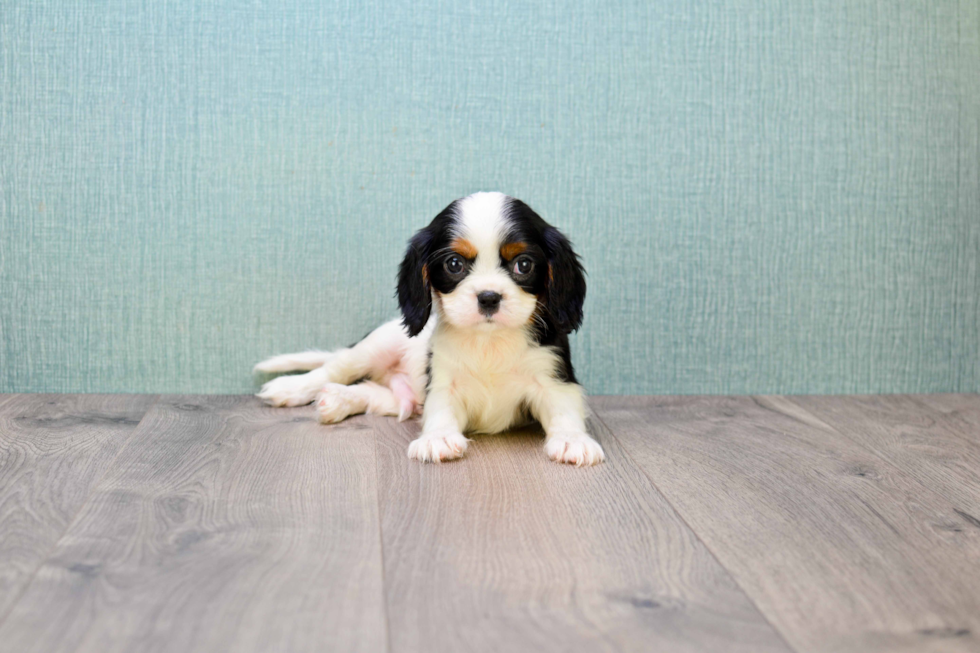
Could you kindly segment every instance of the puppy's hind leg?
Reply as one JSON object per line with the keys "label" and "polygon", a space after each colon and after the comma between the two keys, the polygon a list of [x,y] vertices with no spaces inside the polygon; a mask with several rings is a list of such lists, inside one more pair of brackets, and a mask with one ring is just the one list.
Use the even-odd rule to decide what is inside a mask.
{"label": "puppy's hind leg", "polygon": [[275,356],[254,365],[253,372],[269,374],[296,371],[308,371],[316,369],[322,366],[328,361],[332,354],[328,352],[312,350],[303,352]]}
{"label": "puppy's hind leg", "polygon": [[329,374],[324,366],[304,374],[278,377],[264,384],[257,396],[270,406],[299,406],[311,403],[318,392],[329,379]]}
{"label": "puppy's hind leg", "polygon": [[316,407],[320,422],[325,424],[338,422],[349,416],[364,413],[380,415],[397,415],[403,420],[401,403],[390,388],[369,381],[349,386],[333,383],[326,384],[316,398]]}
{"label": "puppy's hind leg", "polygon": [[[321,388],[328,383],[347,385],[366,378],[381,378],[387,370],[397,364],[404,354],[409,341],[408,335],[398,320],[394,320],[380,326],[355,345],[328,353],[318,352],[325,360],[322,366],[302,375],[279,377],[265,384],[257,396],[272,406],[298,406],[311,403]],[[297,356],[289,355],[271,359],[266,363]]]}
{"label": "puppy's hind leg", "polygon": [[349,385],[363,379],[381,380],[388,370],[396,366],[405,354],[409,344],[409,337],[398,319],[393,320],[380,326],[352,347],[335,351],[324,365],[328,375],[327,382]]}

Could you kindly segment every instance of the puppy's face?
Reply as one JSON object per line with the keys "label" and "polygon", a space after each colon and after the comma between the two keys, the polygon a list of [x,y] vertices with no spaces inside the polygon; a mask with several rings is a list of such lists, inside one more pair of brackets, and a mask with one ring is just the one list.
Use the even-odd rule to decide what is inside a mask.
{"label": "puppy's face", "polygon": [[547,273],[547,259],[539,246],[527,240],[512,227],[505,196],[495,194],[481,194],[460,200],[455,209],[455,219],[446,231],[436,236],[437,244],[426,266],[435,299],[446,321],[459,328],[474,327],[487,330],[502,327],[520,327],[528,323],[537,306]]}
{"label": "puppy's face", "polygon": [[498,193],[478,193],[452,203],[412,239],[399,273],[399,300],[408,330],[413,336],[422,330],[428,318],[433,298],[445,322],[457,328],[488,330],[503,328],[521,328],[533,323],[565,332],[578,328],[585,294],[585,283],[581,267],[567,240],[522,202]]}

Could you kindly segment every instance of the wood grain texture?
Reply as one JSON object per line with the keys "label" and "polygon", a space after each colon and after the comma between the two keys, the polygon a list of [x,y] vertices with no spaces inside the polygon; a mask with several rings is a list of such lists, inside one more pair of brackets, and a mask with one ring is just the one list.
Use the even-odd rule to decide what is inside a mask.
{"label": "wood grain texture", "polygon": [[0,651],[73,651],[104,653],[119,651],[384,651],[386,640],[372,432],[353,423],[325,431],[308,409],[293,411],[261,407],[253,397],[167,397],[151,409],[124,450],[0,628]]}
{"label": "wood grain texture", "polygon": [[421,465],[406,458],[407,445],[417,434],[418,425],[379,421],[378,456],[387,602],[393,652],[426,651],[788,651],[788,647],[684,523],[599,424],[591,425],[606,450],[609,462],[593,468],[580,469],[552,464],[542,452],[543,436],[530,430],[499,436],[477,436],[463,460],[439,465]]}
{"label": "wood grain texture", "polygon": [[131,435],[153,400],[152,396],[127,395],[1,395],[0,400],[0,622],[84,503],[94,485],[103,475]]}
{"label": "wood grain texture", "polygon": [[938,394],[934,395],[914,395],[913,400],[927,406],[941,415],[943,427],[958,435],[971,444],[980,443],[980,394]]}
{"label": "wood grain texture", "polygon": [[776,397],[594,397],[598,417],[611,428],[632,459],[641,467],[782,634],[798,651],[976,651],[980,643],[980,566],[980,530],[946,528],[963,520],[945,498],[932,492],[906,471],[871,453],[789,401]]}
{"label": "wood grain texture", "polygon": [[[973,401],[965,399],[922,396],[885,395],[881,396],[806,396],[787,398],[869,451],[913,475],[924,485],[951,500],[960,519],[948,524],[948,528],[976,528],[980,523],[980,422],[969,423],[972,415],[980,414],[980,397],[973,395]],[[949,413],[940,409],[947,402],[954,402]]]}

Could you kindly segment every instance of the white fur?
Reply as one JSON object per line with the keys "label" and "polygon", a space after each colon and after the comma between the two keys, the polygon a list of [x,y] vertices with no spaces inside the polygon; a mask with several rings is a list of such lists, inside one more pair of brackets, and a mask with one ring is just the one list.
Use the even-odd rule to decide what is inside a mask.
{"label": "white fur", "polygon": [[[527,329],[498,329],[490,331],[453,327],[437,317],[437,326],[431,337],[432,357],[432,376],[424,410],[422,433],[409,449],[409,456],[420,460],[437,462],[460,457],[465,451],[466,445],[462,433],[498,433],[526,421],[525,408],[542,424],[546,434],[545,452],[554,460],[579,466],[597,464],[605,459],[600,445],[588,435],[585,425],[586,410],[583,389],[576,384],[560,381],[554,376],[559,359],[553,350],[537,346],[531,339]],[[445,448],[431,445],[432,441],[457,443],[456,447]]]}
{"label": "white fur", "polygon": [[[297,406],[311,403],[322,388],[328,383],[349,385],[361,379],[366,378],[390,389],[390,385],[399,374],[408,378],[417,403],[421,405],[425,393],[428,338],[432,329],[428,326],[418,337],[410,338],[399,320],[392,320],[379,327],[354,346],[325,354],[325,364],[305,374],[279,377],[265,384],[257,396],[272,406]],[[271,367],[272,362],[288,358],[290,355],[274,357],[257,365],[257,370]]]}
{"label": "white fur", "polygon": [[355,385],[348,385],[329,383],[322,388],[316,398],[315,404],[321,424],[336,423],[352,415],[364,413],[397,416],[400,422],[414,414],[415,404],[407,405],[399,400],[390,388],[371,381],[366,381]]}
{"label": "white fur", "polygon": [[[260,372],[305,369],[322,359],[322,365],[306,374],[276,378],[265,385],[258,396],[275,407],[308,404],[316,397],[320,422],[337,422],[352,414],[367,412],[406,418],[424,403],[422,433],[409,447],[408,456],[423,462],[440,462],[462,457],[469,443],[463,433],[497,433],[535,417],[546,432],[545,452],[555,461],[577,465],[593,465],[605,459],[601,446],[586,433],[584,392],[580,386],[559,380],[555,374],[560,361],[555,350],[535,344],[530,327],[538,300],[521,289],[499,265],[499,252],[507,226],[503,210],[507,197],[499,193],[478,193],[460,201],[454,236],[467,239],[479,251],[467,277],[446,296],[433,291],[433,314],[422,333],[412,339],[397,319],[384,324],[353,347],[332,352],[313,352],[275,357],[255,366]],[[476,295],[489,289],[502,295],[499,311],[489,318],[479,312]],[[426,377],[427,356],[431,347],[431,380]],[[350,386],[363,377],[369,381]]]}
{"label": "white fur", "polygon": [[324,365],[332,354],[327,352],[311,350],[304,352],[276,356],[261,362],[253,368],[253,372],[266,373],[281,373],[300,370],[307,371],[316,369]]}
{"label": "white fur", "polygon": [[[477,248],[478,254],[470,269],[469,273],[451,293],[435,297],[445,321],[457,327],[475,327],[487,331],[502,327],[519,328],[527,325],[537,305],[536,298],[523,291],[499,265],[499,252],[507,226],[503,212],[506,196],[500,193],[478,193],[461,200],[458,208],[459,220],[453,235],[467,240]],[[494,291],[502,296],[499,311],[489,318],[480,313],[476,297],[482,291]]]}

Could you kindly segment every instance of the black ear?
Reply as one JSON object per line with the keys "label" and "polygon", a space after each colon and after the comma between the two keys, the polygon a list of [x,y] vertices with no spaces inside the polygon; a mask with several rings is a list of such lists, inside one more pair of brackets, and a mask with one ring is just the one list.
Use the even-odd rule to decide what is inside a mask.
{"label": "black ear", "polygon": [[426,263],[431,243],[431,237],[427,230],[422,230],[411,239],[404,258],[400,266],[398,277],[397,295],[405,326],[410,336],[414,337],[422,331],[429,318],[431,310],[431,288],[426,267]]}
{"label": "black ear", "polygon": [[586,292],[586,285],[583,268],[569,241],[555,228],[549,226],[544,229],[543,234],[548,256],[547,307],[550,314],[562,332],[572,332],[580,327],[583,317],[583,308]]}

